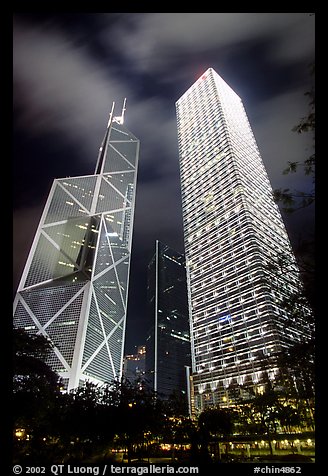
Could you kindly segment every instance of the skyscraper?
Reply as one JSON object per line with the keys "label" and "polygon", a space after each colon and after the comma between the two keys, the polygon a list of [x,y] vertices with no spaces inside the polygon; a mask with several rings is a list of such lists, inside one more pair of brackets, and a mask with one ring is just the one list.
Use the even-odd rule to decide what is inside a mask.
{"label": "skyscraper", "polygon": [[[287,233],[278,208],[273,199],[271,186],[240,98],[211,67],[176,102],[184,230],[191,322],[194,394],[196,407],[199,411],[210,405],[228,405],[231,397],[229,390],[234,387],[252,388],[260,392],[267,374],[272,380],[277,372],[274,355],[283,348],[307,336],[306,315],[311,312],[305,307],[300,310],[304,317],[292,322],[282,301],[300,288],[299,274]],[[283,260],[288,263],[284,274],[273,273],[273,267]]]}
{"label": "skyscraper", "polygon": [[122,371],[131,246],[139,148],[139,141],[124,125],[125,102],[121,116],[114,117],[114,103],[109,119],[104,139],[100,148],[94,175],[55,179],[43,212],[21,279],[14,302],[14,326],[49,337],[55,347],[48,362],[62,378],[67,389],[75,388],[87,379],[100,384],[121,376]]}
{"label": "skyscraper", "polygon": [[190,332],[188,310],[185,259],[183,255],[173,250],[163,243],[156,241],[155,253],[148,267],[148,314],[152,323],[148,335],[146,343],[146,380],[151,388],[162,398],[167,398],[174,393],[185,395],[187,400],[187,389],[186,366],[191,367]]}

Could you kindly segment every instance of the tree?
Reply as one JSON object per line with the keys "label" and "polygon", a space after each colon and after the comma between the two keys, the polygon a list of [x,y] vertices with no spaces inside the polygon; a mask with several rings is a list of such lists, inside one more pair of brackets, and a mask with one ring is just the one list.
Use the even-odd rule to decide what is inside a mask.
{"label": "tree", "polygon": [[301,416],[300,414],[294,406],[290,405],[286,404],[288,405],[280,405],[280,406],[277,413],[278,417],[281,427],[285,433],[292,433],[292,432],[295,427],[299,427],[301,423]]}
{"label": "tree", "polygon": [[252,398],[246,402],[245,401],[241,407],[240,419],[242,423],[242,427],[245,433],[266,436],[268,441],[271,455],[273,454],[272,441],[278,430],[278,424],[279,420],[278,415],[278,410],[279,402],[277,393],[273,390],[272,386],[268,383],[265,388],[264,392],[261,394],[254,394]]}
{"label": "tree", "polygon": [[[313,297],[310,293],[312,285],[305,286],[302,279],[302,274],[293,257],[286,255],[282,253],[269,261],[265,267],[266,273],[261,279],[262,283],[266,286],[274,299],[279,305],[280,309],[284,311],[283,318],[289,326],[298,325],[301,321],[307,328],[307,339],[313,337],[314,330]],[[307,274],[309,277],[310,269]]]}
{"label": "tree", "polygon": [[133,384],[127,380],[121,381],[117,380],[107,386],[105,399],[115,408],[115,421],[117,422],[115,439],[116,444],[127,449],[128,459],[130,463],[133,454],[138,447],[140,452],[141,457],[145,449],[148,454],[148,446],[151,434],[153,439],[159,436],[162,432],[166,418],[165,409],[165,404],[158,398],[154,392],[145,388],[137,382]]}
{"label": "tree", "polygon": [[[282,210],[288,213],[293,213],[315,204],[315,192],[314,188],[315,182],[315,154],[314,150],[315,142],[315,91],[314,84],[305,94],[309,100],[309,107],[308,112],[292,130],[300,134],[308,133],[312,135],[313,145],[313,152],[308,158],[303,161],[288,162],[288,166],[283,170],[283,174],[295,173],[301,171],[312,179],[312,189],[309,191],[302,191],[290,189],[291,188],[274,190],[274,197],[277,202],[282,204]],[[311,236],[308,239],[300,238],[295,251],[296,258],[299,266],[304,286],[304,292],[315,316],[315,283],[314,279],[315,273],[314,244],[314,240]],[[314,63],[310,65],[310,73],[313,78],[316,70]]]}
{"label": "tree", "polygon": [[[283,203],[283,210],[287,212],[292,213],[305,207],[309,206],[315,202],[315,195],[314,188],[308,192],[293,190],[289,189],[276,189],[274,192],[275,201]],[[310,90],[305,93],[309,100],[309,107],[308,114],[300,120],[300,121],[292,130],[300,134],[311,133],[313,140],[313,146],[314,148],[315,130],[315,89],[313,84]],[[283,170],[283,174],[295,173],[299,170],[302,169],[305,175],[312,177],[312,183],[314,186],[315,164],[315,153],[313,152],[308,158],[303,161],[288,162],[288,166]],[[315,67],[314,63],[310,65],[310,73],[314,78],[315,71]]]}
{"label": "tree", "polygon": [[21,329],[13,329],[13,396],[12,405],[13,409],[14,443],[15,457],[24,457],[28,452],[31,458],[42,457],[40,449],[43,445],[43,438],[51,432],[51,426],[49,420],[49,414],[56,407],[57,401],[60,396],[60,378],[45,362],[51,350],[51,344],[46,338],[40,335],[32,335]]}
{"label": "tree", "polygon": [[[284,401],[284,408],[281,409],[283,414],[287,412],[286,405],[290,405],[290,416],[296,408],[299,416],[299,426],[314,429],[314,404],[315,394],[314,390],[315,376],[315,336],[314,332],[315,326],[314,317],[313,300],[309,293],[312,286],[305,287],[298,278],[299,274],[294,262],[291,258],[281,255],[276,261],[267,264],[267,275],[264,280],[274,298],[279,304],[281,314],[278,319],[287,325],[289,329],[293,329],[297,332],[302,331],[300,342],[295,340],[292,332],[286,333],[284,340],[288,347],[283,347],[271,356],[280,371],[274,382],[274,387],[280,389],[280,399]],[[294,422],[296,426],[296,418]]]}
{"label": "tree", "polygon": [[107,425],[112,419],[111,408],[102,405],[103,392],[101,387],[90,382],[85,382],[85,384],[63,395],[57,407],[57,417],[53,419],[53,435],[56,439],[56,446],[64,452],[63,457],[67,461],[82,461],[94,454],[99,454],[112,439],[114,435],[113,425]]}
{"label": "tree", "polygon": [[198,429],[202,455],[205,460],[209,459],[208,454],[208,445],[213,439],[215,440],[214,451],[216,459],[220,459],[220,452],[218,438],[220,436],[229,437],[233,432],[234,425],[232,412],[226,409],[220,409],[208,408],[199,415],[198,424]]}
{"label": "tree", "polygon": [[46,389],[53,391],[58,390],[59,380],[58,376],[45,362],[52,348],[50,341],[43,336],[37,334],[33,335],[28,333],[22,329],[14,328],[13,333],[13,390],[14,394],[21,391],[35,393],[40,393]]}
{"label": "tree", "polygon": [[282,351],[279,355],[277,361],[279,372],[275,384],[283,390],[283,395],[287,401],[292,402],[300,418],[299,424],[314,431],[315,383],[315,343],[313,338],[307,342],[296,343],[291,347]]}
{"label": "tree", "polygon": [[188,402],[185,394],[175,390],[172,393],[166,401],[167,413],[173,416],[177,417],[188,416],[189,413],[188,408]]}

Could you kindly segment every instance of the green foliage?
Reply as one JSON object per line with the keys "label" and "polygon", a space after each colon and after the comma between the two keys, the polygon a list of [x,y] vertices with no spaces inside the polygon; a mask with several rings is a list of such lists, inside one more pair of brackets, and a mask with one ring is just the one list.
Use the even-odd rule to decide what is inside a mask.
{"label": "green foliage", "polygon": [[43,439],[48,431],[48,419],[55,411],[60,393],[60,380],[58,376],[45,362],[46,359],[51,349],[51,345],[47,339],[40,335],[31,335],[20,329],[13,329],[13,395],[12,400],[14,433],[17,429],[24,429],[24,438],[18,440],[15,436],[15,451],[18,457],[26,457],[27,454],[31,458],[38,456],[42,458],[40,447],[43,447]]}
{"label": "green foliage", "polygon": [[298,191],[298,192],[293,191],[293,192],[289,189],[277,189],[273,191],[274,200],[283,204],[283,211],[287,213],[292,213],[298,210],[303,209],[311,205],[315,202],[315,198],[314,193],[307,193]]}
{"label": "green foliage", "polygon": [[[19,438],[15,436],[14,451],[15,463],[58,464],[72,462],[85,462],[94,461],[95,457],[104,461],[113,459],[112,450],[123,449],[126,453],[130,462],[134,458],[145,458],[160,453],[159,446],[161,442],[173,445],[191,444],[190,461],[197,463],[212,461],[209,449],[215,460],[221,459],[219,441],[223,438],[229,440],[235,431],[247,435],[261,435],[270,441],[276,433],[282,430],[288,432],[311,426],[309,407],[313,394],[312,382],[313,360],[311,347],[300,347],[281,357],[278,363],[281,369],[280,376],[274,384],[268,380],[263,396],[250,391],[248,399],[237,402],[234,410],[221,408],[208,409],[201,413],[197,422],[184,414],[184,406],[177,394],[167,401],[163,401],[153,392],[146,389],[139,383],[117,380],[101,386],[87,382],[82,386],[68,393],[60,393],[58,385],[58,376],[54,379],[51,371],[38,362],[34,367],[29,366],[30,374],[25,373],[27,386],[17,385],[14,394],[14,429],[23,429],[24,435]],[[25,364],[20,362],[20,358],[40,356],[46,358],[50,346],[47,341],[18,333],[15,355],[18,360],[17,369],[26,369]],[[295,375],[303,372],[303,385],[298,387],[298,394],[293,389]],[[40,374],[42,368],[43,384],[32,376]],[[171,458],[175,459],[178,453],[172,445]]]}
{"label": "green foliage", "polygon": [[50,391],[57,389],[59,379],[57,374],[45,363],[45,361],[50,352],[52,347],[50,342],[43,335],[30,335],[22,329],[13,329],[13,368],[14,372],[13,379],[13,392],[30,392],[34,394],[40,393],[48,386]]}
{"label": "green foliage", "polygon": [[280,382],[288,391],[290,396],[297,399],[314,399],[315,393],[315,343],[314,338],[306,342],[300,342],[296,343],[291,347],[282,351],[278,357],[277,362],[280,372]]}
{"label": "green foliage", "polygon": [[[266,272],[261,279],[262,284],[266,286],[272,297],[278,305],[284,311],[282,318],[287,325],[294,327],[302,323],[308,334],[309,339],[314,330],[314,317],[312,304],[314,303],[313,295],[314,287],[314,270],[312,267],[312,263],[306,260],[305,248],[303,254],[303,259],[296,263],[295,259],[284,254],[280,254],[275,257],[270,259],[265,266]],[[302,280],[306,276],[306,287]],[[286,335],[285,342],[289,340]]]}
{"label": "green foliage", "polygon": [[217,436],[222,435],[227,436],[233,434],[233,427],[234,427],[232,414],[229,410],[225,409],[214,409],[210,408],[203,411],[200,415],[198,421],[198,427],[201,432],[210,435]]}
{"label": "green foliage", "polygon": [[[274,198],[276,202],[282,203],[284,212],[291,213],[309,206],[313,204],[315,200],[315,193],[313,189],[311,192],[306,192],[288,189],[276,189],[274,192]],[[314,148],[315,132],[315,90],[313,85],[311,89],[305,93],[309,100],[309,107],[308,114],[300,120],[300,121],[295,127],[291,130],[300,134],[308,133],[312,134],[313,142],[313,146]],[[312,153],[308,158],[301,162],[301,161],[288,162],[288,166],[281,172],[285,175],[298,172],[301,169],[306,176],[311,176],[314,184],[315,170],[315,153]],[[315,69],[314,64],[311,64],[310,74],[314,77]]]}
{"label": "green foliage", "polygon": [[179,392],[175,391],[170,396],[166,401],[165,399],[166,408],[166,412],[168,415],[186,417],[188,414],[188,405],[187,400],[185,395]]}

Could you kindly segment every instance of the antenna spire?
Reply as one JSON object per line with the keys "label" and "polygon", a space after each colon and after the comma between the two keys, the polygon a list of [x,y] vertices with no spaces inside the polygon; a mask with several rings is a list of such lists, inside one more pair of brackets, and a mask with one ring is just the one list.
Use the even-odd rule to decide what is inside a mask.
{"label": "antenna spire", "polygon": [[106,133],[99,150],[98,158],[95,171],[95,175],[101,173],[103,163],[105,155],[107,150],[110,131],[111,123],[115,122],[119,124],[123,124],[124,122],[124,115],[126,108],[126,98],[124,98],[122,110],[121,114],[122,115],[113,117],[115,105],[115,102],[113,101],[107,125]]}
{"label": "antenna spire", "polygon": [[124,100],[122,110],[121,116],[117,116],[113,118],[113,123],[114,121],[120,124],[123,124],[124,122],[124,115],[126,108],[126,98],[124,98]]}
{"label": "antenna spire", "polygon": [[107,129],[110,126],[114,110],[115,105],[115,101],[112,102],[112,107],[110,112],[108,121],[107,125]]}
{"label": "antenna spire", "polygon": [[99,149],[98,157],[95,171],[95,175],[101,173],[102,164],[103,162],[107,147],[107,144],[109,135],[109,131],[112,121],[116,118],[112,119],[115,106],[115,102],[113,100],[112,105],[112,107],[110,112],[106,131],[105,136]]}

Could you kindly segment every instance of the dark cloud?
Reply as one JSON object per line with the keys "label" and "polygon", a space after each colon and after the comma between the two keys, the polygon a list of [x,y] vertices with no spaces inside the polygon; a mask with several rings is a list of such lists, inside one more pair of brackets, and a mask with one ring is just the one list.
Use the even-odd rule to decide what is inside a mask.
{"label": "dark cloud", "polygon": [[84,155],[92,159],[99,146],[100,134],[100,117],[105,124],[113,98],[123,98],[125,92],[118,81],[108,76],[103,65],[99,62],[95,61],[87,54],[86,49],[75,44],[73,40],[55,30],[48,31],[43,28],[28,25],[17,21],[14,27],[14,59],[13,63],[14,77],[14,100],[20,107],[15,119],[21,127],[26,127],[30,135],[39,135],[49,131],[59,131],[64,138],[68,136],[72,141],[82,141]]}
{"label": "dark cloud", "polygon": [[[129,349],[143,342],[146,325],[145,294],[146,268],[153,252],[155,239],[159,239],[179,251],[183,251],[183,239],[175,108],[175,102],[208,67],[213,67],[242,98],[273,187],[309,187],[303,176],[285,176],[281,173],[288,161],[303,160],[311,153],[311,138],[290,131],[307,112],[307,99],[304,95],[310,84],[308,66],[314,59],[314,18],[306,13],[108,13],[74,14],[16,14],[14,25],[14,92],[15,174],[14,285],[16,289],[51,181],[57,177],[93,173],[112,100],[120,110],[123,98],[127,97],[126,125],[141,141],[130,288],[127,340]],[[297,236],[303,221],[311,222],[311,216],[290,219],[292,235]],[[26,240],[22,246],[22,229]]]}
{"label": "dark cloud", "polygon": [[[191,51],[199,55],[215,48],[218,54],[228,55],[233,46],[256,39],[257,41],[266,38],[271,38],[273,45],[269,55],[278,62],[293,62],[312,56],[314,43],[314,18],[304,13],[150,13],[133,15],[134,28],[131,28],[131,23],[119,22],[114,26],[115,38],[119,38],[120,53],[128,58],[130,64],[133,64],[138,71],[158,71],[174,81],[175,71],[170,68],[175,65],[187,54]],[[112,41],[113,36],[111,30],[107,36],[108,42]],[[131,14],[127,14],[127,18],[131,18]]]}

